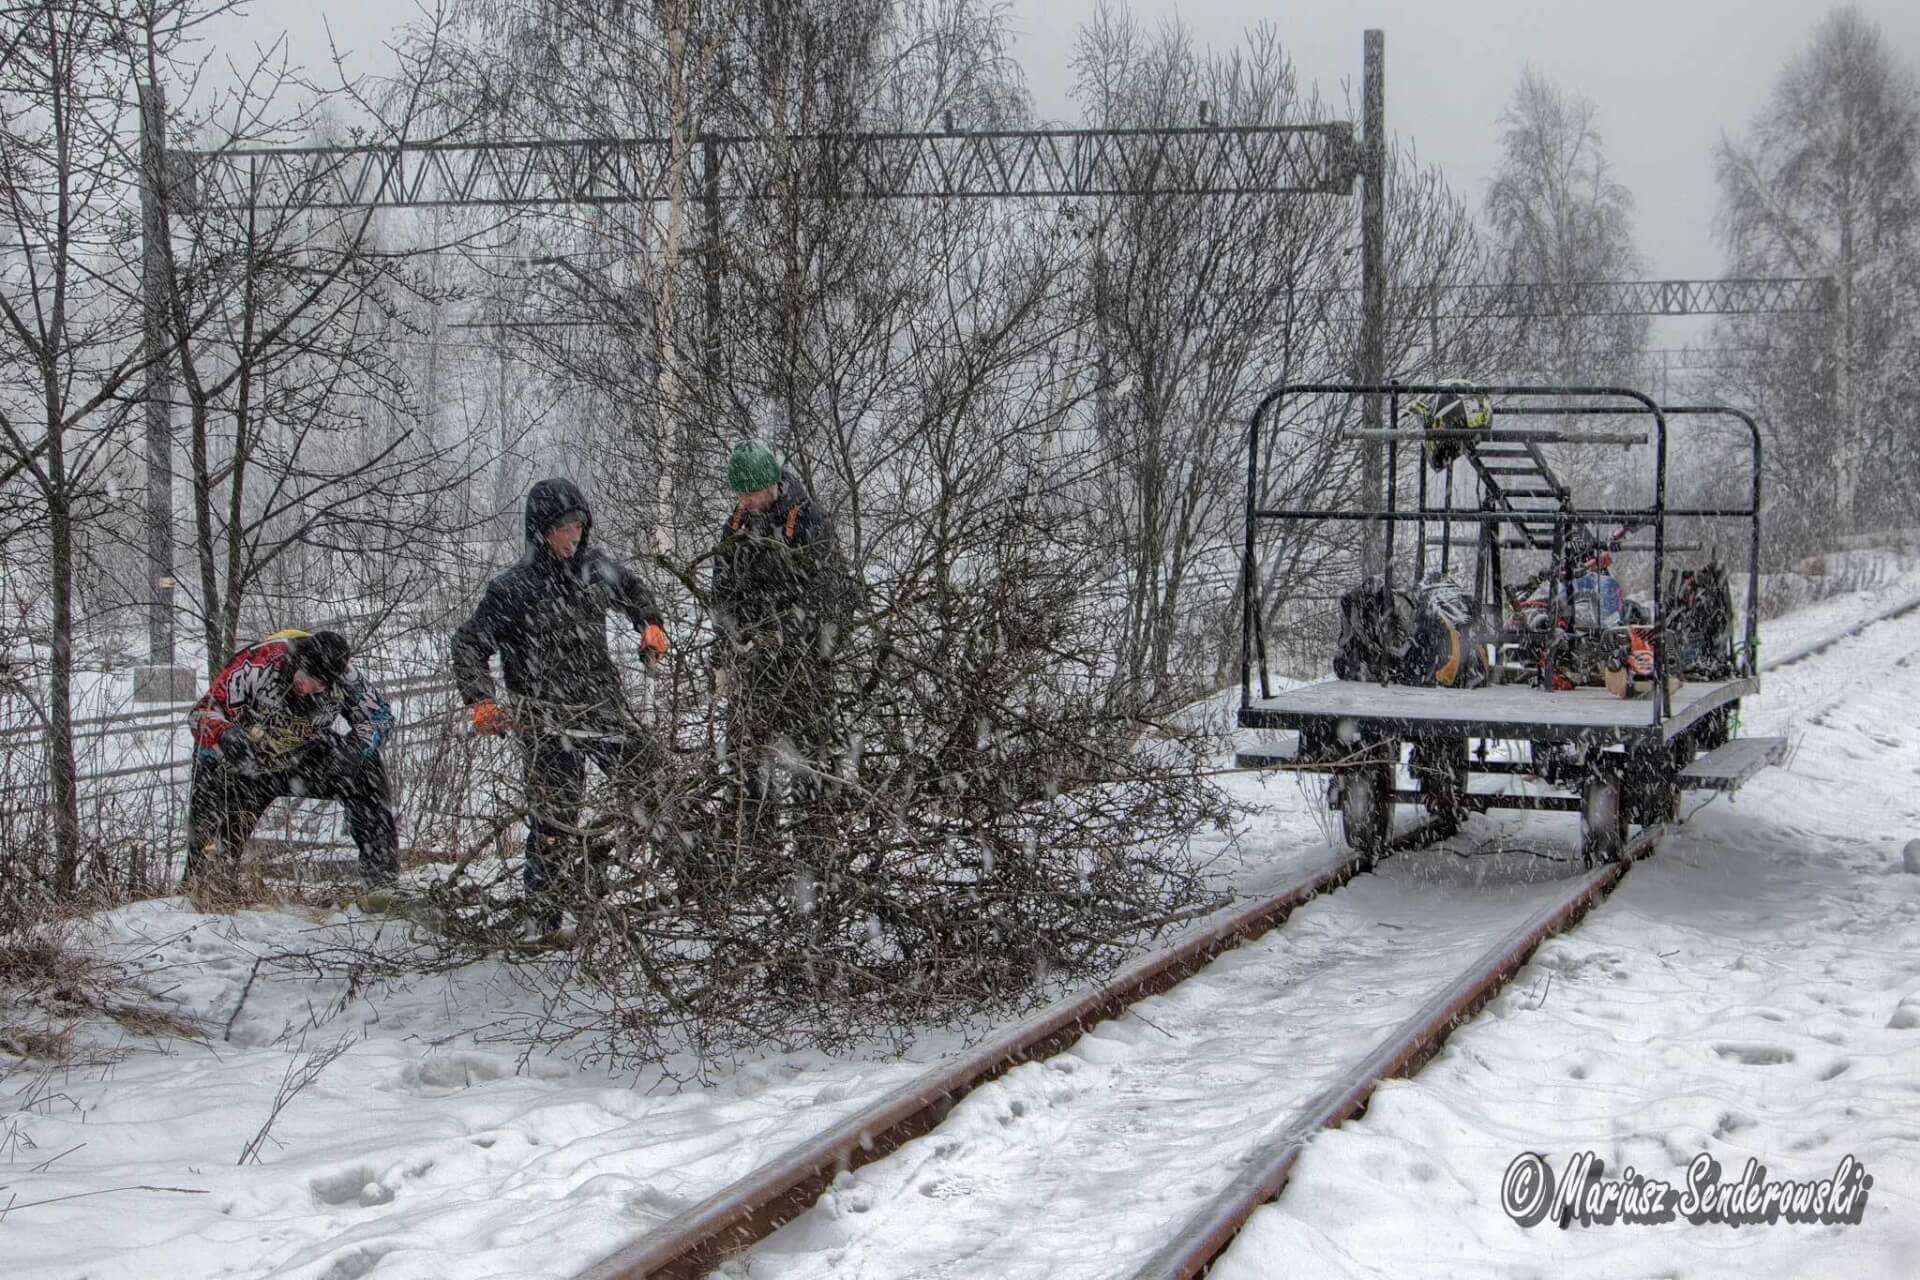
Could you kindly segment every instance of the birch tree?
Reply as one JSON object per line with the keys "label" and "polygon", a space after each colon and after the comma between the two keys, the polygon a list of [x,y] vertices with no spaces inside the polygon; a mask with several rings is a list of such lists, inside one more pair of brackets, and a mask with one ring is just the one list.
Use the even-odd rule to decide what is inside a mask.
{"label": "birch tree", "polygon": [[[1493,238],[1491,253],[1496,272],[1504,282],[1555,285],[1637,279],[1645,270],[1633,238],[1633,196],[1613,175],[1598,128],[1597,110],[1590,100],[1564,92],[1531,67],[1524,71],[1500,123],[1501,154],[1482,209]],[[1634,381],[1646,343],[1647,318],[1628,316],[1593,317],[1564,314],[1530,320],[1524,359],[1530,376],[1561,383]]]}
{"label": "birch tree", "polygon": [[1774,507],[1819,514],[1828,528],[1803,531],[1808,546],[1832,534],[1909,516],[1920,456],[1912,428],[1914,394],[1920,387],[1911,355],[1920,336],[1920,87],[1876,26],[1851,7],[1830,14],[1777,77],[1768,103],[1741,138],[1723,137],[1714,155],[1721,196],[1719,227],[1734,275],[1819,275],[1832,280],[1833,314],[1815,317],[1755,316],[1724,325],[1730,344],[1764,346],[1768,355],[1752,365],[1749,392],[1765,409],[1770,440],[1769,481],[1794,500]]}

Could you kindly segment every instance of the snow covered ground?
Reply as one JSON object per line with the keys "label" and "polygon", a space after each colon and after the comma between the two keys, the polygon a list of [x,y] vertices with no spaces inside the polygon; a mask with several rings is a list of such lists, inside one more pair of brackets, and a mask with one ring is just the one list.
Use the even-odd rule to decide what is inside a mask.
{"label": "snow covered ground", "polygon": [[[1901,872],[1901,846],[1920,832],[1920,615],[1909,615],[1770,675],[1746,731],[1795,734],[1795,757],[1736,799],[1708,804],[1574,934],[1548,944],[1508,990],[1415,1079],[1383,1087],[1366,1117],[1315,1141],[1283,1199],[1258,1214],[1216,1274],[1261,1275],[1916,1275],[1920,1260],[1920,876]],[[318,946],[374,924],[281,911],[205,917],[169,899],[105,916],[99,942],[146,973],[162,1008],[203,1021],[207,1039],[146,1040],[95,1029],[94,1042],[121,1060],[52,1070],[0,1055],[0,1263],[10,1276],[566,1277],[918,1070],[917,1063],[774,1054],[700,1088],[610,1077],[554,1057],[521,1055],[511,1037],[540,1009],[500,966],[355,991],[261,966],[259,957]],[[1131,1218],[1150,1219],[1205,1183],[1225,1135],[1252,1136],[1257,1122],[1222,1111],[1238,1082],[1270,1075],[1277,1105],[1338,1064],[1310,1030],[1342,1005],[1385,1021],[1416,980],[1370,960],[1423,916],[1452,925],[1517,902],[1569,866],[1521,854],[1465,860],[1437,852],[1409,859],[1306,910],[1293,926],[1086,1039],[1059,1063],[1026,1067],[967,1099],[940,1132],[846,1178],[815,1210],[729,1269],[734,1276],[964,1276],[1032,1273],[1125,1274]],[[1755,1155],[1775,1178],[1823,1178],[1849,1153],[1875,1178],[1858,1226],[1517,1226],[1499,1207],[1502,1175],[1523,1150],[1560,1164],[1580,1150],[1672,1180],[1703,1150],[1733,1171]],[[1222,873],[1250,894],[1333,849],[1312,783],[1246,776],[1233,784],[1266,809],[1236,845],[1214,844]],[[1472,823],[1453,848],[1500,843],[1565,855],[1572,820],[1552,816]],[[1772,654],[1886,602],[1880,597],[1832,603],[1768,629]],[[1152,1156],[1153,1182],[1073,1124],[1090,1104]],[[1173,1102],[1208,1105],[1190,1150],[1152,1117]],[[1049,1218],[1090,1205],[1106,1213],[1102,1252]],[[1154,1058],[1182,1028],[1200,1033],[1188,1069]],[[290,1075],[343,1048],[273,1116]],[[921,1062],[952,1047],[931,1036],[913,1054]]]}

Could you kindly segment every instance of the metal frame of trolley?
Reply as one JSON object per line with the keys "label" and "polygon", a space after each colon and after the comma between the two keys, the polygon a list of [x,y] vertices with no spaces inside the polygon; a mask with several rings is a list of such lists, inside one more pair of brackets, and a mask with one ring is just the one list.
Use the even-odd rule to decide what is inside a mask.
{"label": "metal frame of trolley", "polygon": [[[1648,826],[1674,819],[1683,789],[1732,790],[1785,753],[1785,739],[1734,738],[1739,701],[1757,690],[1757,591],[1762,472],[1760,433],[1749,414],[1720,406],[1661,406],[1637,391],[1611,387],[1391,384],[1289,384],[1264,395],[1250,421],[1242,582],[1241,726],[1298,731],[1298,741],[1285,751],[1242,753],[1241,764],[1332,774],[1329,801],[1341,812],[1347,842],[1366,855],[1386,849],[1396,804],[1419,804],[1448,830],[1469,814],[1496,808],[1578,811],[1582,852],[1588,864],[1621,857],[1630,825]],[[1474,597],[1484,616],[1503,618],[1509,553],[1551,556],[1548,596],[1556,629],[1576,571],[1570,532],[1606,521],[1645,531],[1651,540],[1617,548],[1652,552],[1652,619],[1657,635],[1665,614],[1669,520],[1746,521],[1749,543],[1744,628],[1726,678],[1669,684],[1670,645],[1656,638],[1649,697],[1625,701],[1598,687],[1559,691],[1500,682],[1473,689],[1333,680],[1275,692],[1268,669],[1263,611],[1258,600],[1260,529],[1278,521],[1363,521],[1377,528],[1390,591],[1398,526],[1415,525],[1414,559],[1423,571],[1435,546],[1448,572],[1456,549],[1474,551]],[[1277,405],[1296,395],[1383,396],[1397,424],[1403,396],[1484,396],[1495,410],[1489,427],[1348,429],[1340,439],[1385,445],[1386,506],[1348,509],[1261,508],[1261,428]],[[1668,419],[1685,416],[1732,418],[1746,429],[1752,464],[1750,497],[1745,507],[1675,507],[1667,504]],[[1548,465],[1540,446],[1560,443],[1653,447],[1652,502],[1644,507],[1581,507]],[[1534,774],[1556,795],[1474,791],[1474,775]],[[1463,457],[1447,467],[1436,495],[1423,460],[1428,441],[1460,440]],[[1652,434],[1585,432],[1559,425],[1599,416],[1649,419]],[[1413,508],[1398,508],[1400,443],[1413,443],[1418,475]],[[1454,477],[1465,464],[1477,489],[1474,506],[1456,505]],[[1505,741],[1525,744],[1525,759],[1494,758],[1491,747]],[[1397,785],[1404,764],[1415,782],[1410,790]],[[1513,425],[1531,419],[1551,420],[1545,429]],[[1476,535],[1456,541],[1454,530],[1464,525]]]}

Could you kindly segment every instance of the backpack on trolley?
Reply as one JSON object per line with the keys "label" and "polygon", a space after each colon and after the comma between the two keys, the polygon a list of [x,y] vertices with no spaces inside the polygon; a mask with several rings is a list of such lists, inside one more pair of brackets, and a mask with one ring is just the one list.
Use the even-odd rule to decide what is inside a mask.
{"label": "backpack on trolley", "polygon": [[1667,615],[1662,630],[1668,646],[1668,662],[1688,679],[1713,680],[1729,678],[1737,672],[1732,638],[1734,611],[1730,585],[1725,568],[1715,561],[1698,569],[1670,569],[1665,594]]}
{"label": "backpack on trolley", "polygon": [[1447,575],[1433,571],[1422,582],[1414,597],[1411,641],[1402,668],[1402,683],[1456,687],[1477,687],[1486,683],[1490,672],[1478,633],[1478,614],[1471,596]]}
{"label": "backpack on trolley", "polygon": [[1373,575],[1342,595],[1340,602],[1341,627],[1333,664],[1335,676],[1345,680],[1471,688],[1486,683],[1489,669],[1477,633],[1477,612],[1470,596],[1449,577],[1438,572],[1429,574],[1412,597],[1390,591],[1383,576]]}
{"label": "backpack on trolley", "polygon": [[1385,683],[1398,682],[1409,646],[1408,611],[1402,598],[1390,590],[1383,576],[1373,575],[1341,595],[1339,603],[1340,630],[1333,662],[1334,673],[1339,679]]}

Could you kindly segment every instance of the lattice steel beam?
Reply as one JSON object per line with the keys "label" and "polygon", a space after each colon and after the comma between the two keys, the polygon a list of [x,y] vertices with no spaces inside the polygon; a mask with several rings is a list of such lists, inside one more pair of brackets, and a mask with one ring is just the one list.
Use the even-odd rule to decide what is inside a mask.
{"label": "lattice steel beam", "polygon": [[1678,316],[1830,311],[1834,302],[1832,280],[1820,277],[1785,277],[1712,280],[1663,280],[1448,286],[1437,291],[1441,319],[1506,318],[1552,318],[1566,316]]}
{"label": "lattice steel beam", "polygon": [[[724,200],[784,197],[827,199],[952,198],[1166,194],[1187,195],[1349,193],[1359,166],[1350,123],[1301,126],[817,135],[787,137],[701,136],[692,148],[689,190],[701,190],[709,157],[719,170],[718,195]],[[511,206],[655,202],[667,199],[671,142],[665,138],[271,149],[189,153],[197,199],[222,208],[255,207],[336,209],[378,207]]]}
{"label": "lattice steel beam", "polygon": [[[1777,346],[1757,345],[1741,346],[1653,348],[1643,353],[1651,367],[1673,371],[1705,370],[1742,367],[1783,361],[1805,353],[1785,344]],[[1879,358],[1896,360],[1909,364],[1920,363],[1920,343],[1896,343],[1878,351]]]}
{"label": "lattice steel beam", "polygon": [[[1572,285],[1439,286],[1441,319],[1496,318],[1550,319],[1571,316],[1640,315],[1665,316],[1768,313],[1773,312],[1820,313],[1831,309],[1834,290],[1828,277],[1718,280],[1625,281]],[[1423,311],[1432,305],[1433,287],[1389,291],[1390,306]],[[529,330],[601,323],[554,316],[521,319],[513,325]],[[1713,349],[1675,349],[1687,351],[1697,363],[1672,362],[1668,368],[1718,367],[1707,363],[1723,354]],[[1347,323],[1358,323],[1358,311],[1338,308],[1336,318]],[[1358,302],[1358,290],[1334,291],[1341,304]],[[1559,310],[1575,306],[1592,306],[1595,310]],[[1765,348],[1752,348],[1755,358],[1765,355]]]}

